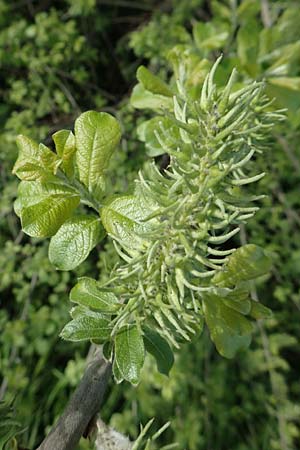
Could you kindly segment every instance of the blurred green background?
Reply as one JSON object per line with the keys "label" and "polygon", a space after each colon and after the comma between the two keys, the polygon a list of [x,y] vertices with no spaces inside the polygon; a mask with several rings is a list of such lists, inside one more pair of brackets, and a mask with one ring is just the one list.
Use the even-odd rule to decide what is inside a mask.
{"label": "blurred green background", "polygon": [[[0,348],[0,399],[13,408],[0,407],[0,448],[35,448],[60,414],[84,370],[88,346],[60,341],[58,334],[69,317],[68,294],[77,277],[87,274],[99,279],[114,261],[114,250],[108,240],[96,248],[85,263],[73,272],[58,272],[48,263],[47,242],[25,236],[12,209],[18,182],[10,173],[16,154],[15,136],[21,132],[50,145],[50,135],[60,128],[72,128],[74,120],[82,111],[93,109],[111,112],[120,120],[123,130],[122,143],[111,164],[111,191],[126,192],[129,183],[149,156],[136,134],[136,126],[147,117],[147,112],[133,110],[128,101],[135,79],[136,68],[142,63],[166,79],[170,73],[169,59],[181,54],[190,62],[192,83],[199,83],[199,61],[212,61],[223,51],[224,59],[218,76],[222,82],[235,65],[244,80],[265,79],[268,96],[276,98],[277,107],[288,109],[286,122],[273,128],[271,148],[256,162],[268,173],[257,189],[268,194],[259,213],[250,222],[242,237],[274,252],[274,266],[269,278],[257,291],[264,304],[273,309],[273,318],[257,325],[250,350],[229,361],[218,356],[206,333],[178,353],[169,379],[158,373],[152,359],[147,359],[141,384],[136,389],[126,384],[110,385],[102,415],[104,420],[133,439],[139,434],[139,425],[155,416],[157,429],[170,419],[172,425],[160,438],[160,445],[176,441],[182,450],[293,450],[300,448],[300,175],[300,48],[299,1],[235,0],[206,1],[196,0],[54,0],[0,0]],[[87,450],[89,444],[82,440],[79,448]]]}

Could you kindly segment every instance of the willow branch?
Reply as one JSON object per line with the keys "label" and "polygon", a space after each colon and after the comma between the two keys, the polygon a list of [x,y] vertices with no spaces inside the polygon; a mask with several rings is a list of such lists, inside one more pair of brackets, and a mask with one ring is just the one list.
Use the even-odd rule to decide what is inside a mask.
{"label": "willow branch", "polygon": [[111,364],[100,357],[98,352],[88,366],[79,384],[66,407],[61,417],[41,444],[37,450],[73,450],[86,430],[90,422],[99,411],[102,403],[104,394],[111,374]]}

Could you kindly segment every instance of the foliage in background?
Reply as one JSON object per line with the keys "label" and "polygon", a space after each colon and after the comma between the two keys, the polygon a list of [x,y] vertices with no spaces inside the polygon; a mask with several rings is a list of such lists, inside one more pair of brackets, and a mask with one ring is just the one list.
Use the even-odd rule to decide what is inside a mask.
{"label": "foliage in background", "polygon": [[[131,7],[118,6],[117,0],[101,7],[94,1],[77,1],[51,2],[52,12],[48,9],[50,2],[42,2],[32,10],[27,5],[15,7],[13,2],[1,1],[1,47],[5,68],[1,73],[1,154],[0,244],[3,249],[0,256],[1,322],[1,375],[5,377],[0,388],[8,400],[16,397],[17,420],[27,429],[20,439],[25,446],[34,447],[44,434],[45,430],[61,412],[73,386],[77,384],[84,366],[85,347],[67,344],[56,337],[68,317],[68,291],[77,276],[97,274],[96,264],[105,271],[114,264],[114,249],[104,242],[106,257],[99,247],[75,274],[55,272],[48,262],[46,245],[35,239],[35,249],[19,232],[19,225],[11,210],[16,191],[16,183],[9,174],[16,156],[15,135],[21,132],[49,144],[48,135],[62,127],[68,128],[81,109],[113,107],[134,82],[134,72],[139,62],[126,49],[128,40],[122,33],[138,28],[129,41],[139,58],[147,57],[153,70],[163,75],[169,70],[165,57],[174,44],[187,45],[186,58],[193,69],[193,61],[200,64],[194,73],[203,79],[208,65],[202,58],[213,60],[223,49],[227,61],[232,60],[218,81],[224,82],[234,64],[247,80],[254,76],[272,78],[268,88],[279,98],[281,107],[293,108],[288,122],[274,130],[274,148],[267,154],[268,174],[260,184],[261,192],[273,192],[247,230],[252,241],[276,253],[273,275],[265,289],[259,289],[260,298],[276,312],[263,328],[258,325],[253,347],[234,361],[224,361],[217,356],[208,338],[199,340],[177,357],[169,379],[157,373],[153,361],[147,360],[142,382],[135,390],[125,385],[113,387],[103,411],[103,417],[121,431],[137,437],[140,422],[146,423],[150,417],[156,416],[158,427],[170,419],[173,426],[161,437],[160,445],[175,440],[184,448],[195,450],[203,448],[245,450],[251,448],[294,450],[299,444],[299,352],[295,344],[299,336],[298,317],[300,305],[299,292],[299,194],[297,190],[300,180],[299,147],[299,100],[298,85],[299,69],[297,1],[269,1],[270,13],[265,25],[260,21],[261,6],[259,1],[243,0],[237,9],[234,2],[210,2],[210,8],[200,2],[189,1],[128,3]],[[55,28],[72,21],[61,34],[51,37],[54,47],[66,49],[70,70],[80,70],[71,63],[79,55],[67,44],[68,40],[86,42],[90,61],[82,51],[81,75],[83,81],[74,82],[64,75],[61,79],[80,108],[73,107],[64,89],[57,87],[56,78],[39,66],[36,81],[27,52],[32,51],[35,66],[39,57],[38,47],[30,36],[33,27],[40,37],[40,54],[51,52],[54,72],[62,68],[37,25],[36,17],[45,14]],[[132,107],[124,106],[121,119],[124,129],[122,149],[112,163],[113,184],[119,183],[119,193],[128,190],[123,174],[133,173],[145,158],[143,147],[132,140],[133,122],[149,119],[149,112],[133,113]],[[3,50],[13,44],[7,34],[8,29],[26,51],[19,64],[10,61],[14,55]],[[51,99],[53,110],[39,102],[48,83],[61,93]],[[174,25],[180,28],[177,41],[169,45],[167,35],[160,40],[162,31],[174,29]],[[149,23],[154,3],[163,9]],[[285,62],[284,57],[288,49],[280,46],[296,44]],[[211,36],[211,40],[203,44],[203,31]],[[288,78],[276,84],[276,69],[279,77]],[[266,73],[275,63],[275,73]],[[145,29],[139,26],[142,20],[147,22]],[[238,63],[238,53],[246,63]],[[118,40],[117,55],[112,51]],[[240,29],[246,28],[236,41]],[[32,94],[33,109],[28,100]],[[44,111],[41,116],[37,117],[36,111]],[[252,67],[245,67],[249,58]],[[68,74],[69,68],[64,65],[63,70]],[[190,378],[182,377],[186,370]],[[261,41],[269,46],[264,50]]]}

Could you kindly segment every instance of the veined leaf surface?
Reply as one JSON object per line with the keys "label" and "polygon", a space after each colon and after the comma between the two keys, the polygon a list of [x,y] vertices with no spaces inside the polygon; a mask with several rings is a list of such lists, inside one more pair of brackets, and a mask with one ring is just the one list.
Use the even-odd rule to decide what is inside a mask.
{"label": "veined leaf surface", "polygon": [[20,134],[17,138],[17,145],[19,149],[19,154],[13,169],[13,173],[18,176],[21,180],[25,180],[29,181],[36,180],[42,181],[54,179],[54,175],[62,160],[53,152],[49,148],[42,144],[38,144],[31,139]]}
{"label": "veined leaf surface", "polygon": [[78,282],[73,288],[70,293],[70,300],[83,306],[84,306],[102,311],[104,313],[114,313],[120,308],[120,304],[117,298],[114,293],[102,289],[98,282],[92,278],[84,277],[78,280]]}
{"label": "veined leaf surface", "polygon": [[21,217],[22,228],[26,234],[35,237],[46,237],[53,236],[64,222],[71,216],[74,210],[80,202],[80,198],[74,189],[69,188],[58,182],[43,183],[39,182],[22,182],[19,187],[19,195],[18,199],[15,203],[15,207],[16,213]]}
{"label": "veined leaf surface", "polygon": [[141,203],[138,198],[132,195],[126,196],[115,196],[106,203],[101,210],[101,216],[102,222],[107,232],[121,240],[126,245],[130,248],[142,245],[143,239],[137,234],[146,232],[150,226],[148,223],[143,223],[142,220],[148,216],[149,212]]}
{"label": "veined leaf surface", "polygon": [[77,152],[76,153],[76,159],[79,172],[80,181],[92,192],[97,196],[102,190],[103,182],[102,177],[111,157],[113,152],[118,144],[120,139],[121,133],[120,125],[116,119],[108,113],[92,111],[87,111],[79,116],[75,123],[75,135]]}
{"label": "veined leaf surface", "polygon": [[72,217],[65,222],[51,239],[49,247],[49,258],[52,264],[57,268],[61,270],[72,270],[80,264],[86,259],[93,248],[103,239],[106,234],[104,229],[100,222],[99,217],[93,216],[81,215],[79,216]]}
{"label": "veined leaf surface", "polygon": [[115,339],[115,364],[117,365],[118,371],[122,378],[134,384],[138,383],[140,376],[140,372],[143,366],[145,354],[143,338],[136,325],[126,325],[120,330]]}
{"label": "veined leaf surface", "polygon": [[74,173],[75,155],[76,149],[75,140],[75,136],[71,131],[67,130],[61,130],[52,135],[53,140],[55,144],[57,153],[62,160],[62,166],[67,176],[72,177]]}
{"label": "veined leaf surface", "polygon": [[91,339],[98,339],[104,342],[104,341],[108,339],[110,335],[111,329],[109,320],[105,319],[101,314],[93,313],[93,315],[88,314],[84,316],[80,316],[66,324],[61,333],[60,336],[64,339],[72,341],[79,341]]}

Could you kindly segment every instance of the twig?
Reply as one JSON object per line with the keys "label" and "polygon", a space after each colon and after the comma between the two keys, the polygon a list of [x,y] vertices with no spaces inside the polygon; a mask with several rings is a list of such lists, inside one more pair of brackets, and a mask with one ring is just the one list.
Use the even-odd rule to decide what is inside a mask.
{"label": "twig", "polygon": [[74,450],[81,437],[85,432],[88,426],[100,409],[106,389],[111,373],[111,364],[105,361],[103,357],[96,352],[93,359],[87,368],[79,384],[66,407],[61,417],[41,444],[37,450]]}

